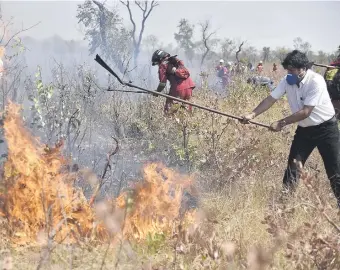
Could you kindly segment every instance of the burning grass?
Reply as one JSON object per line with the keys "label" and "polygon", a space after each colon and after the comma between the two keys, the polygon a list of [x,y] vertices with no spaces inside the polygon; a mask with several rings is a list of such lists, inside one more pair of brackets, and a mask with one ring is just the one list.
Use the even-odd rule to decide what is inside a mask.
{"label": "burning grass", "polygon": [[95,215],[81,192],[73,187],[73,184],[68,174],[63,167],[66,165],[66,161],[61,154],[61,144],[54,148],[49,148],[43,145],[36,139],[31,136],[25,128],[20,115],[20,107],[11,103],[8,108],[4,123],[5,134],[8,145],[8,159],[4,167],[4,183],[6,192],[3,196],[4,206],[1,215],[6,217],[9,223],[11,230],[11,237],[12,241],[18,244],[25,244],[35,242],[40,233],[49,233],[49,237],[55,238],[55,241],[61,242],[67,238],[71,241],[75,241],[75,238],[88,237],[94,228]]}
{"label": "burning grass", "polygon": [[[193,178],[185,178],[177,173],[161,164],[154,163],[145,167],[144,172],[144,181],[138,183],[130,190],[119,196],[117,200],[117,206],[121,209],[127,209],[127,218],[124,227],[124,234],[138,240],[146,239],[149,234],[170,234],[177,230],[177,227],[180,222],[180,212],[182,205],[183,189],[192,184]],[[186,213],[186,221],[193,217],[193,213]]]}
{"label": "burning grass", "polygon": [[[123,193],[114,201],[104,201],[91,208],[82,191],[74,187],[75,174],[70,174],[66,169],[67,162],[61,154],[61,143],[54,148],[49,148],[43,145],[26,130],[20,115],[20,107],[10,102],[8,107],[4,123],[5,134],[8,145],[8,159],[4,167],[4,177],[5,193],[1,195],[3,205],[0,214],[8,220],[11,241],[16,244],[24,244],[54,240],[58,243],[65,242],[78,242],[85,239],[108,240],[110,235],[114,235],[121,232],[126,239],[145,240],[149,235],[160,234],[170,234],[175,231],[179,223],[183,189],[192,183],[192,178],[185,178],[160,164],[150,164],[144,167],[144,181],[139,182],[133,187]],[[187,219],[192,216],[187,213]]]}
{"label": "burning grass", "polygon": [[[90,213],[94,218],[91,232],[102,226],[109,237],[124,233],[126,239],[116,238],[122,247],[120,252],[106,244],[95,245],[84,240],[92,234],[74,235],[80,245],[56,245],[51,255],[50,266],[62,268],[85,269],[171,269],[279,269],[339,269],[339,233],[337,227],[339,220],[336,207],[332,206],[335,201],[322,167],[320,172],[314,171],[315,163],[323,162],[315,152],[305,166],[313,172],[313,176],[304,174],[296,194],[285,199],[281,198],[280,190],[283,170],[291,137],[283,133],[274,134],[262,129],[249,126],[244,126],[210,115],[205,116],[202,112],[196,111],[191,121],[198,125],[197,133],[191,132],[190,142],[199,145],[195,150],[200,158],[205,157],[198,167],[198,174],[205,186],[217,186],[212,192],[200,195],[202,210],[186,215],[189,226],[183,227],[181,223],[180,201],[185,188],[192,183],[192,178],[180,175],[160,164],[150,164],[144,167],[143,181],[124,191],[117,200],[97,202],[94,208],[89,208]],[[266,94],[246,87],[231,93],[227,100],[218,100],[226,111],[239,115],[253,108]],[[167,142],[161,141],[156,150],[178,140],[172,126],[157,114],[161,108],[149,106],[147,110],[152,110],[154,130],[148,128],[151,135],[157,138],[156,142],[166,134]],[[21,251],[15,250],[2,256],[7,263],[13,254],[13,263],[17,269],[35,269],[40,260],[39,251],[27,248]],[[12,133],[24,133],[30,138],[23,145],[36,145],[31,148],[36,157],[55,168],[57,162],[52,160],[58,148],[47,150],[21,128],[12,128]],[[284,100],[258,120],[268,123],[281,117],[284,111],[280,106],[288,107]],[[72,176],[64,172],[61,180],[74,191]],[[208,92],[202,99],[197,91],[196,98],[215,104]],[[59,160],[58,170],[47,169],[53,172],[62,171],[65,161]],[[32,167],[26,166],[24,172],[35,172]],[[205,134],[205,130],[217,131],[217,140],[214,132]],[[13,183],[19,179],[18,175],[11,177]],[[24,148],[21,153],[28,161],[27,155]],[[15,164],[9,159],[10,168],[15,168]],[[55,202],[59,202],[58,194],[55,190]],[[11,226],[12,232],[23,232]],[[36,242],[36,238],[31,232],[32,240]],[[59,220],[63,220],[64,214],[59,215]],[[47,224],[41,217],[43,227]],[[13,141],[18,147],[26,148]],[[332,205],[323,204],[329,200]],[[66,214],[73,215],[70,209]],[[21,159],[18,164],[25,164]],[[61,223],[66,227],[72,225]],[[16,154],[20,157],[18,148]]]}

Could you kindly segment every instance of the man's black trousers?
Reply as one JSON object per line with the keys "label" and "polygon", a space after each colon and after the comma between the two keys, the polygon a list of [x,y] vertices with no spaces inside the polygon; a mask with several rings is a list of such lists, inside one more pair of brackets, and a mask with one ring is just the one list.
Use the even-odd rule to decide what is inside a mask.
{"label": "man's black trousers", "polygon": [[339,145],[340,147],[339,138],[339,131],[336,118],[334,116],[333,118],[317,126],[303,127],[298,126],[292,143],[288,160],[288,165],[284,175],[283,182],[284,187],[290,190],[294,190],[298,182],[297,167],[293,160],[300,161],[304,165],[309,156],[316,146],[323,160],[326,172],[335,196],[337,200],[340,207],[340,182]]}

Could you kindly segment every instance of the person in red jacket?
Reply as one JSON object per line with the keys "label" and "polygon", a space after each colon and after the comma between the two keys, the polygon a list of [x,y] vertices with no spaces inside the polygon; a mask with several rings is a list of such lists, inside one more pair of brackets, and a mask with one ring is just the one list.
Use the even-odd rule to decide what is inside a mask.
{"label": "person in red jacket", "polygon": [[263,70],[263,63],[264,62],[260,61],[257,66],[256,69],[257,73],[261,73]]}
{"label": "person in red jacket", "polygon": [[[162,50],[156,50],[152,56],[152,66],[158,65],[159,69],[158,71],[159,77],[159,84],[156,92],[162,92],[166,86],[167,80],[170,82],[170,88],[169,95],[175,97],[185,100],[189,100],[192,96],[192,90],[196,87],[192,79],[191,79],[189,70],[184,66],[184,62],[178,59],[176,55],[171,57],[170,54]],[[167,98],[165,103],[164,110],[165,113],[169,113],[169,111],[174,102],[172,99]],[[192,107],[189,105],[188,109],[191,113]]]}

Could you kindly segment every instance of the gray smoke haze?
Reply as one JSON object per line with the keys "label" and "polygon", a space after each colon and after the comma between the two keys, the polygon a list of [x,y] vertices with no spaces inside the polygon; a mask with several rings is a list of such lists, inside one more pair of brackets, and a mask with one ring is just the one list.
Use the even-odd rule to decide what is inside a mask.
{"label": "gray smoke haze", "polygon": [[[173,41],[173,34],[180,19],[186,18],[196,24],[200,21],[211,18],[213,28],[218,29],[218,37],[240,38],[247,40],[255,47],[260,48],[267,46],[274,48],[278,46],[292,46],[292,40],[299,35],[305,40],[310,42],[314,51],[323,50],[329,52],[334,51],[339,44],[340,38],[340,18],[339,14],[340,6],[340,1],[296,1],[292,2],[280,1],[237,1],[233,2],[229,1],[161,1],[159,5],[151,16],[145,32],[146,36],[152,34],[156,35],[165,45]],[[24,24],[26,26],[32,25],[38,21],[42,22],[39,26],[31,30],[28,35],[41,39],[57,35],[68,40],[81,40],[83,36],[76,19],[77,5],[83,1],[2,1],[2,11],[6,17],[14,16],[18,25]],[[124,18],[126,24],[131,27],[126,9],[117,1],[106,1],[107,5],[118,6],[121,14]]]}
{"label": "gray smoke haze", "polygon": [[[180,58],[186,60],[182,51],[178,49],[174,36],[180,19],[186,18],[198,28],[198,23],[208,19],[212,22],[211,29],[216,31],[216,37],[222,39],[227,38],[247,41],[247,46],[255,46],[260,52],[265,45],[274,49],[279,46],[293,48],[293,38],[299,37],[310,43],[314,52],[320,50],[331,53],[335,51],[340,44],[340,2],[238,2],[206,1],[160,1],[160,5],[155,8],[147,22],[144,38],[150,35],[157,36],[160,45],[172,54],[179,54]],[[108,73],[94,61],[95,55],[90,55],[87,42],[83,40],[84,36],[84,30],[77,22],[77,5],[84,1],[1,1],[1,7],[4,21],[13,16],[13,31],[17,29],[26,28],[39,22],[40,24],[21,35],[26,50],[19,58],[26,67],[21,77],[35,79],[34,75],[39,65],[42,69],[42,76],[45,83],[57,79],[53,70],[61,63],[65,69],[66,76],[78,78],[77,69],[81,66],[85,69],[92,70],[101,86],[108,86]],[[75,151],[76,161],[85,166],[94,168],[97,173],[101,173],[106,154],[109,146],[108,138],[113,134],[119,133],[112,122],[106,122],[94,112],[101,106],[101,101],[112,98],[111,94],[97,92],[93,111],[85,112],[87,119],[93,116],[93,130],[90,137],[85,139],[83,145],[84,149]],[[149,157],[129,149],[127,142],[115,160],[115,170],[112,176],[116,185],[121,179],[133,178],[138,174],[141,164],[147,160],[165,160],[163,156]],[[157,67],[151,67],[150,61],[153,49],[144,47],[139,58],[138,67],[131,72],[135,84],[153,89],[158,85]],[[117,6],[127,28],[131,30],[131,25],[126,8],[117,1],[107,1],[108,6]],[[194,81],[199,85],[200,58],[196,57],[189,65]],[[214,53],[207,63],[208,68],[213,68],[220,56]],[[24,95],[27,81],[21,79],[18,96]],[[126,95],[129,101],[140,98],[132,95]],[[27,108],[31,104],[25,96],[23,102]],[[201,34],[197,30],[194,36],[195,40],[199,40]],[[35,134],[43,137],[44,133],[36,130]],[[134,11],[138,11],[136,7],[132,7]],[[253,61],[258,60],[255,56]],[[107,64],[113,65],[112,61]]]}

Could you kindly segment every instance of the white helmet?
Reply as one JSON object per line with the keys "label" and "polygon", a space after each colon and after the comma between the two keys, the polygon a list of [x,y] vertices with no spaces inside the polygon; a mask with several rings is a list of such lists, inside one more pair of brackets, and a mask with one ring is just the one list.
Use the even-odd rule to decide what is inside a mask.
{"label": "white helmet", "polygon": [[224,63],[224,60],[222,59],[220,59],[219,63]]}
{"label": "white helmet", "polygon": [[258,62],[261,64],[264,62],[260,61]]}

